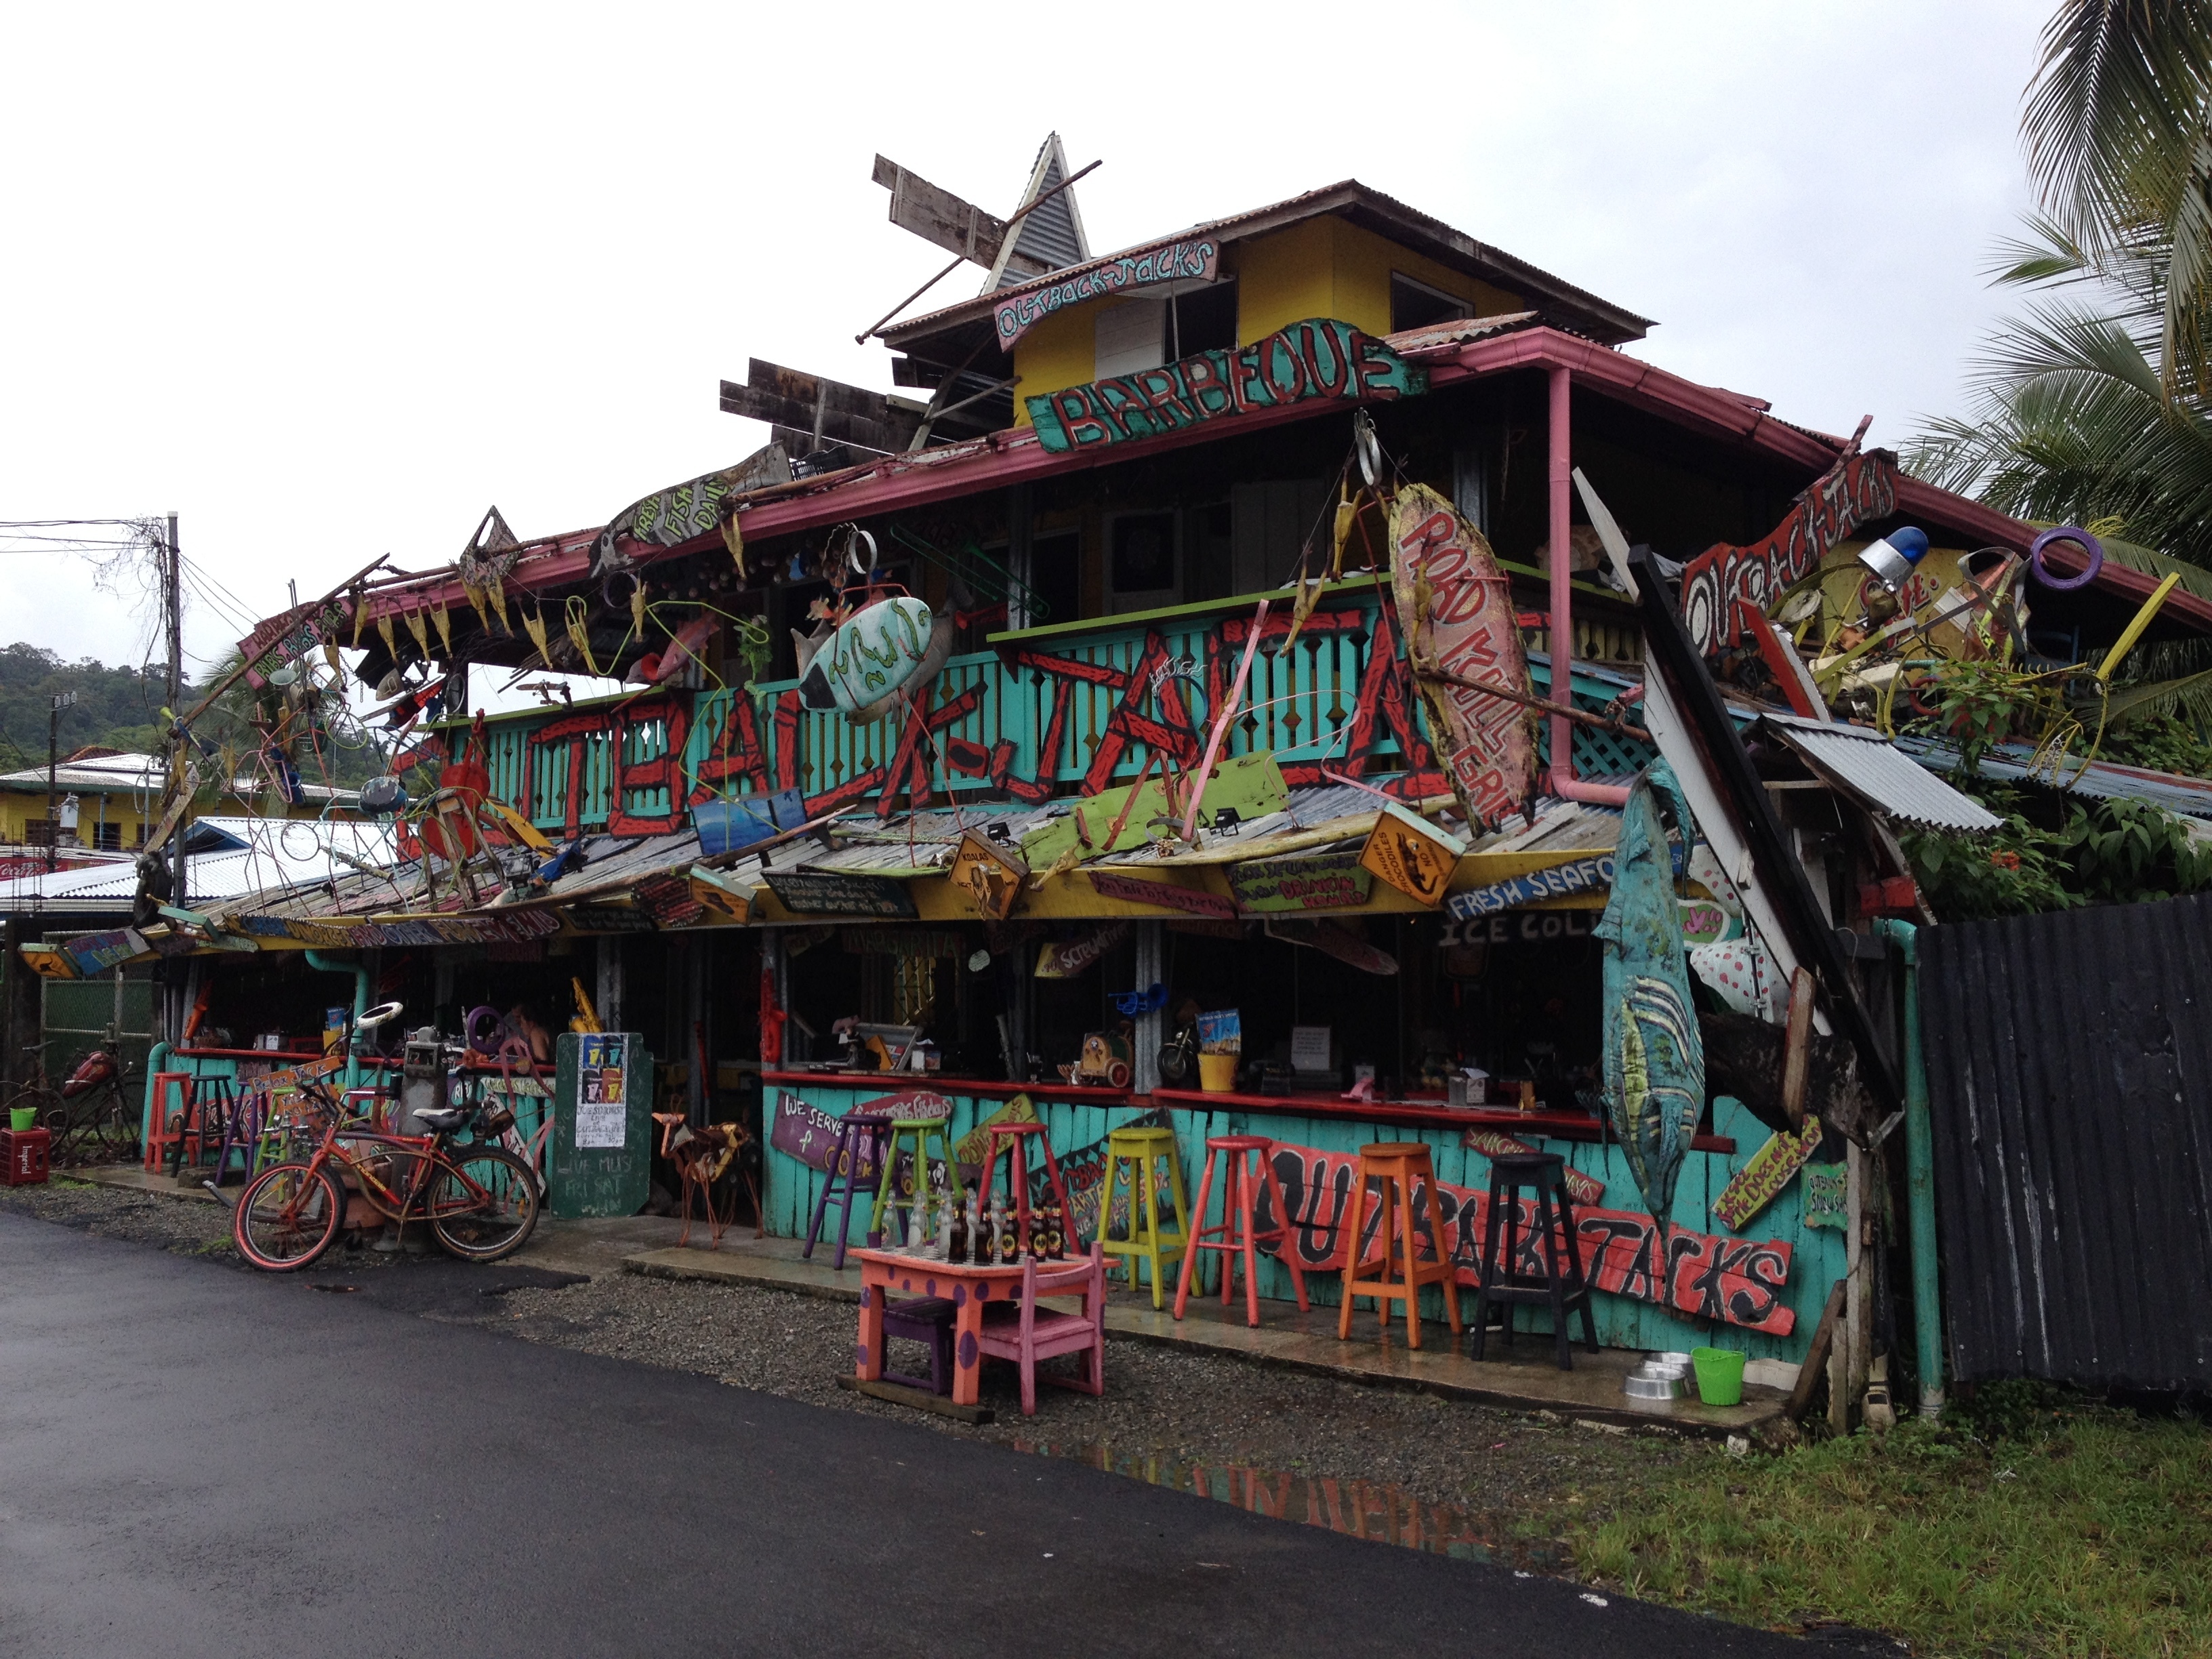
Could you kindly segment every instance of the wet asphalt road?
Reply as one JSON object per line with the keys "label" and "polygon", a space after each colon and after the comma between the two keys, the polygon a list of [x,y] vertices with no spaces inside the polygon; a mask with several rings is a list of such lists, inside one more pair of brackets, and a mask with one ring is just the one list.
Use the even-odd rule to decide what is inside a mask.
{"label": "wet asphalt road", "polygon": [[1807,1644],[1611,1597],[1601,1608],[1565,1583],[1334,1535],[1091,1470],[646,1367],[519,1341],[0,1212],[0,1656],[316,1656],[778,1654],[960,1655],[1455,1652],[1695,1659],[1807,1652]]}

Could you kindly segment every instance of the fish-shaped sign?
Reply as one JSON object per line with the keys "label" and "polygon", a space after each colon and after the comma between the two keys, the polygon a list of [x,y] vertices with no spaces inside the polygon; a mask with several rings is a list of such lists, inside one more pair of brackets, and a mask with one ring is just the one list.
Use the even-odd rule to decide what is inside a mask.
{"label": "fish-shaped sign", "polygon": [[1607,1114],[1650,1212],[1664,1231],[1681,1163],[1691,1148],[1705,1103],[1705,1060],[1684,954],[1669,849],[1653,780],[1648,773],[1636,781],[1623,811],[1610,901],[1595,932],[1603,943],[1603,1094]]}
{"label": "fish-shaped sign", "polygon": [[813,657],[799,683],[800,700],[805,708],[850,713],[877,702],[903,687],[922,664],[931,640],[933,618],[927,605],[909,596],[899,596],[864,607],[838,626]]}

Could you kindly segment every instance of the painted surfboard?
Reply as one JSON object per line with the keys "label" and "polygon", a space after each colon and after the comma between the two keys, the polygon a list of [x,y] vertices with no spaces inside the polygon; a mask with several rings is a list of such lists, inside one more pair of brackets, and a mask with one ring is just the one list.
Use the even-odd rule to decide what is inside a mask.
{"label": "painted surfboard", "polygon": [[812,710],[834,709],[848,714],[887,697],[902,688],[921,665],[931,640],[933,618],[927,604],[908,595],[881,600],[860,611],[838,627],[815,653],[799,683],[801,704]]}
{"label": "painted surfboard", "polygon": [[1415,483],[1401,489],[1392,501],[1389,516],[1393,592],[1412,664],[1429,711],[1442,763],[1473,824],[1488,825],[1524,808],[1534,787],[1537,726],[1533,711],[1520,703],[1421,676],[1436,672],[1528,696],[1530,684],[1509,584],[1486,539],[1442,495]]}
{"label": "painted surfboard", "polygon": [[1631,788],[1614,854],[1614,883],[1607,908],[1594,933],[1603,941],[1603,1094],[1607,1114],[1650,1212],[1665,1231],[1680,1166],[1694,1139],[1705,1099],[1705,1060],[1684,954],[1671,855],[1652,778],[1647,771]]}

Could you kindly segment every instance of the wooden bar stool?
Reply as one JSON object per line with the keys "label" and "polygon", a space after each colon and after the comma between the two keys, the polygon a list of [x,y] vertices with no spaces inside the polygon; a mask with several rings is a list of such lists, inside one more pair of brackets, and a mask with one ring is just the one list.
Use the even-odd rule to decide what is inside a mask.
{"label": "wooden bar stool", "polygon": [[949,1115],[915,1117],[891,1116],[868,1231],[872,1236],[881,1231],[886,1210],[896,1203],[902,1225],[909,1205],[896,1202],[896,1163],[902,1139],[910,1146],[915,1180],[914,1202],[927,1210],[929,1192],[927,1146],[933,1135],[937,1142],[938,1158],[945,1171],[945,1192],[949,1200],[957,1182],[948,1134]]}
{"label": "wooden bar stool", "polygon": [[[1187,1247],[1191,1225],[1175,1133],[1165,1127],[1121,1128],[1110,1131],[1107,1138],[1108,1174],[1099,1213],[1097,1237],[1112,1272],[1112,1257],[1126,1261],[1132,1291],[1140,1288],[1139,1261],[1150,1263],[1155,1310],[1164,1305],[1163,1261],[1188,1260]],[[1130,1212],[1126,1237],[1113,1237],[1112,1222],[1116,1189],[1126,1165]],[[1164,1158],[1167,1167],[1166,1199],[1173,1225],[1164,1231],[1159,1217],[1162,1190],[1158,1165]]]}
{"label": "wooden bar stool", "polygon": [[[1355,1297],[1371,1297],[1387,1332],[1393,1298],[1404,1303],[1408,1346],[1418,1349],[1421,1345],[1419,1295],[1422,1285],[1434,1283],[1441,1286],[1449,1325],[1455,1339],[1462,1328],[1454,1267],[1443,1246],[1435,1206],[1435,1179],[1430,1147],[1422,1143],[1376,1143],[1360,1148],[1346,1226],[1348,1230],[1339,1325],[1340,1340],[1350,1338]],[[1379,1185],[1379,1236],[1382,1247],[1379,1278],[1361,1279],[1361,1232],[1366,1188],[1370,1178]],[[1427,1184],[1430,1196],[1426,1220],[1434,1259],[1425,1262],[1418,1256],[1414,1221],[1415,1182]]]}
{"label": "wooden bar stool", "polygon": [[1006,1154],[1012,1206],[1018,1218],[1017,1237],[1026,1243],[1030,1235],[1030,1211],[1029,1206],[1027,1146],[1033,1138],[1041,1148],[1046,1178],[1059,1206],[1063,1226],[1068,1225],[1071,1213],[1060,1171],[1044,1126],[1038,1122],[1012,1122],[988,1125],[988,1151],[978,1189],[979,1202],[986,1211],[1001,1152]]}
{"label": "wooden bar stool", "polygon": [[[197,1141],[197,1075],[189,1072],[167,1071],[155,1073],[150,1082],[150,1107],[144,1139],[143,1169],[157,1172],[165,1163],[169,1145],[190,1136]],[[170,1128],[169,1103],[173,1088],[176,1092],[178,1108],[175,1130]]]}
{"label": "wooden bar stool", "polygon": [[[1202,1175],[1196,1211],[1196,1230],[1184,1259],[1173,1314],[1178,1321],[1185,1316],[1198,1251],[1212,1250],[1222,1254],[1220,1295],[1224,1306],[1230,1302],[1237,1265],[1242,1256],[1249,1326],[1259,1326],[1255,1248],[1263,1243],[1273,1245],[1292,1281],[1301,1312],[1310,1308],[1304,1278],[1291,1243],[1289,1216],[1271,1158],[1273,1140],[1256,1135],[1227,1135],[1206,1139],[1210,1158]],[[1211,1228],[1203,1223],[1217,1166],[1223,1173],[1223,1220]],[[1275,1224],[1262,1232],[1255,1225],[1256,1200],[1263,1184]]]}
{"label": "wooden bar stool", "polygon": [[860,1186],[863,1168],[873,1173],[892,1120],[889,1115],[855,1110],[847,1112],[841,1119],[830,1165],[815,1208],[802,1258],[809,1259],[821,1236],[825,1217],[834,1194],[842,1200],[834,1267],[841,1271],[844,1264],[854,1196]]}
{"label": "wooden bar stool", "polygon": [[[1488,1304],[1505,1303],[1504,1337],[1509,1346],[1513,1338],[1511,1304],[1549,1303],[1559,1369],[1572,1370],[1568,1308],[1579,1304],[1589,1352],[1599,1352],[1589,1286],[1583,1273],[1571,1201],[1564,1180],[1564,1158],[1553,1153],[1493,1155],[1480,1273],[1473,1322],[1472,1358],[1483,1359]],[[1534,1225],[1542,1240],[1543,1273],[1535,1274],[1521,1270],[1520,1192],[1524,1188],[1534,1192]],[[1501,1224],[1506,1239],[1503,1257],[1498,1252]],[[1559,1242],[1564,1235],[1565,1261],[1563,1270]]]}

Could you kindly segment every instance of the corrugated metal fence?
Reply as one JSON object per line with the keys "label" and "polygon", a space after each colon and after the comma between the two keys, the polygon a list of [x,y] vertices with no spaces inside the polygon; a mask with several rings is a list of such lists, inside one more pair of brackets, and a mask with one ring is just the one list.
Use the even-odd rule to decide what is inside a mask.
{"label": "corrugated metal fence", "polygon": [[1945,1303],[1956,1373],[1963,1379],[2015,1376],[2159,1389],[2212,1387],[2212,897],[1941,926],[1923,933],[1923,1007],[1935,1128]]}

